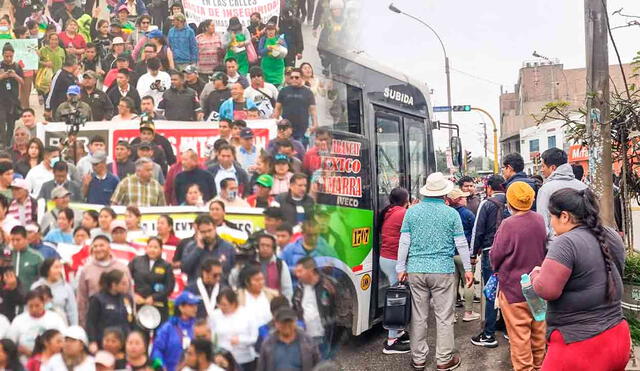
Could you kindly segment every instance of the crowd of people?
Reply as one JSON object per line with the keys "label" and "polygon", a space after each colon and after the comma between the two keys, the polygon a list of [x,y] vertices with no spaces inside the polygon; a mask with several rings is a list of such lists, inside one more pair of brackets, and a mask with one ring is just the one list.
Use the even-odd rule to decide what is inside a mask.
{"label": "crowd of people", "polygon": [[[427,341],[427,321],[430,309],[435,313],[437,334],[435,357],[438,370],[451,370],[460,366],[462,359],[455,351],[454,323],[458,320],[454,307],[464,307],[463,321],[470,322],[481,318],[473,309],[476,301],[473,288],[476,263],[480,262],[481,276],[485,285],[498,289],[493,297],[485,291],[484,318],[480,333],[469,340],[473,345],[489,348],[499,347],[495,331],[502,331],[510,346],[511,363],[514,370],[624,370],[630,357],[630,329],[623,317],[621,302],[625,248],[620,235],[615,229],[604,226],[600,220],[598,199],[582,180],[583,168],[568,164],[566,152],[553,147],[541,154],[543,178],[524,174],[524,159],[516,152],[503,157],[502,175],[491,175],[485,182],[486,199],[482,200],[476,192],[476,180],[467,176],[458,179],[456,184],[438,172],[430,175],[420,192],[425,199],[415,205],[409,206],[409,194],[402,188],[394,188],[389,197],[390,204],[383,212],[380,266],[390,282],[408,281],[412,296],[412,316],[407,331],[390,331],[383,353],[411,353],[411,365],[414,370],[425,370],[429,348]],[[523,293],[524,275],[529,275],[534,292],[547,302],[546,319],[534,317]]]}
{"label": "crowd of people", "polygon": [[[302,62],[304,18],[323,39],[335,31],[345,5],[341,0],[282,3],[281,16],[263,20],[260,13],[252,13],[248,28],[235,16],[222,31],[209,19],[198,25],[189,23],[180,2],[130,0],[108,1],[106,10],[93,1],[53,0],[46,5],[36,2],[14,2],[11,13],[0,20],[0,39],[38,39],[39,68],[26,71],[10,43],[3,44],[0,68],[0,142],[0,241],[3,247],[0,268],[0,369],[21,370],[311,370],[330,361],[335,354],[337,289],[335,280],[319,269],[315,257],[337,254],[319,237],[320,229],[313,213],[316,191],[310,181],[320,166],[319,157],[330,148],[331,132],[319,124],[316,102],[321,84],[310,63]],[[72,133],[55,147],[36,137],[37,126],[60,121],[118,121],[139,125],[139,135],[130,141],[118,141],[113,152],[107,148],[109,138],[96,135],[84,144]],[[220,133],[204,155],[191,149],[175,149],[155,128],[158,120],[214,122]],[[152,232],[143,226],[140,207],[181,205],[207,209],[193,220],[193,237],[178,239],[171,215],[160,215]],[[264,208],[264,229],[249,232],[227,219],[225,209],[237,207]],[[256,145],[256,134],[247,124],[248,120],[275,119],[277,134],[264,149]],[[141,247],[144,253],[127,262],[117,257],[112,247]],[[84,246],[88,256],[78,264],[63,249],[68,245]],[[148,329],[140,318],[151,309],[160,325]],[[96,210],[74,208],[71,202],[102,206]],[[112,206],[126,206],[125,219],[119,218]],[[43,214],[38,204],[39,199],[53,202]],[[40,99],[41,108],[30,97],[35,89]],[[178,286],[176,271],[185,278],[184,287]]]}

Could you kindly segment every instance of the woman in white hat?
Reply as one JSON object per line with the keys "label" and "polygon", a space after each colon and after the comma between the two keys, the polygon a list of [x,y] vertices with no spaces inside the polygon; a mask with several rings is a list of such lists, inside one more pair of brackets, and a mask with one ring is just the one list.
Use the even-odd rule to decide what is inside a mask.
{"label": "woman in white hat", "polygon": [[412,364],[413,370],[424,370],[427,360],[428,349],[427,340],[427,320],[430,307],[433,307],[437,325],[436,362],[438,370],[451,370],[457,368],[461,362],[459,355],[454,354],[454,307],[455,279],[454,250],[458,251],[464,266],[466,283],[470,286],[473,282],[468,245],[460,218],[457,212],[445,204],[444,197],[453,190],[454,184],[445,178],[441,172],[430,174],[420,192],[425,198],[406,212],[402,225],[396,269],[399,281],[409,280],[412,297],[411,340]]}
{"label": "woman in white hat", "polygon": [[93,357],[88,354],[88,340],[85,330],[79,326],[71,326],[62,331],[65,340],[64,341],[62,352],[57,354],[50,358],[48,362],[41,367],[41,371],[56,371],[60,370],[79,371],[95,371],[95,362]]}

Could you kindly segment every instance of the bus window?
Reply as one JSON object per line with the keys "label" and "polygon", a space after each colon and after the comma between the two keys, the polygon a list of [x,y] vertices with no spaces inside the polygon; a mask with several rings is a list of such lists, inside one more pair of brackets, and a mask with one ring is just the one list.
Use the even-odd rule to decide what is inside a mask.
{"label": "bus window", "polygon": [[384,115],[376,115],[376,145],[377,163],[378,195],[381,205],[386,205],[388,196],[393,188],[401,186],[403,174],[402,169],[402,150],[401,145],[403,141],[401,135],[399,118],[392,116]]}
{"label": "bus window", "polygon": [[362,89],[337,81],[327,79],[322,88],[316,96],[316,103],[319,121],[324,126],[328,126],[333,130],[343,131],[362,135]]}
{"label": "bus window", "polygon": [[347,105],[348,127],[348,132],[359,134],[363,134],[362,129],[362,90],[356,87],[348,85],[347,88]]}
{"label": "bus window", "polygon": [[408,138],[409,160],[409,183],[410,181],[409,191],[413,198],[419,196],[419,191],[424,182],[428,172],[425,160],[426,148],[425,140],[424,123],[413,119],[409,119],[405,118],[405,126]]}

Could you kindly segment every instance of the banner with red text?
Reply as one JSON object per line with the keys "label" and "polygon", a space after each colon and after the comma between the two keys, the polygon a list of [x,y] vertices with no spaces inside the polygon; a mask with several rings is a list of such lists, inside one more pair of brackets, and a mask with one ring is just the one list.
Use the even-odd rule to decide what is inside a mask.
{"label": "banner with red text", "polygon": [[250,25],[250,15],[256,12],[261,14],[262,21],[266,23],[268,19],[274,16],[279,16],[280,10],[281,0],[183,0],[182,2],[188,22],[198,24],[207,19],[212,19],[215,25],[217,33],[226,31],[231,17],[237,17],[245,28]]}

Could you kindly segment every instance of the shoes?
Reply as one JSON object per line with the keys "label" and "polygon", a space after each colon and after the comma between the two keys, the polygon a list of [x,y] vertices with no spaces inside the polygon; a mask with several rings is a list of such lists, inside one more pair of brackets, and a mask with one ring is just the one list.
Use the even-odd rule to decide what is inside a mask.
{"label": "shoes", "polygon": [[474,284],[476,285],[480,284],[480,281],[476,279],[474,279]]}
{"label": "shoes", "polygon": [[498,346],[498,343],[494,336],[490,336],[490,337],[487,336],[483,333],[471,338],[471,341],[473,345],[489,348],[494,348]]}
{"label": "shoes", "polygon": [[480,314],[476,312],[470,312],[472,313],[465,312],[463,319],[463,322],[468,322],[472,321],[477,320],[480,318]]}
{"label": "shoes", "polygon": [[397,338],[390,346],[386,341],[383,351],[384,354],[401,354],[410,352],[410,346],[409,344],[400,342]]}
{"label": "shoes", "polygon": [[415,364],[412,360],[411,362],[411,366],[414,371],[424,371],[426,367],[426,363],[420,364]]}
{"label": "shoes", "polygon": [[473,301],[475,303],[479,303],[481,302],[481,298],[476,296],[474,296]]}
{"label": "shoes", "polygon": [[409,333],[406,331],[404,331],[403,335],[398,338],[397,341],[401,343],[409,343],[410,341]]}
{"label": "shoes", "polygon": [[509,340],[509,337],[507,333],[505,333],[507,332],[503,333],[503,337],[507,340]]}
{"label": "shoes", "polygon": [[457,368],[461,365],[461,360],[459,356],[458,355],[454,355],[453,357],[448,363],[440,365],[437,365],[436,369],[440,371],[446,371],[453,370]]}
{"label": "shoes", "polygon": [[464,306],[462,300],[458,299],[456,302],[456,303],[455,307],[458,308],[462,308]]}

